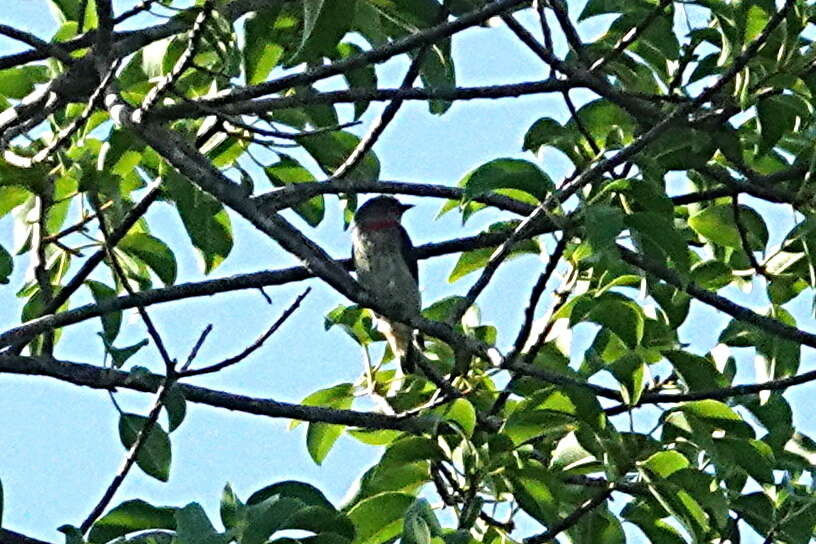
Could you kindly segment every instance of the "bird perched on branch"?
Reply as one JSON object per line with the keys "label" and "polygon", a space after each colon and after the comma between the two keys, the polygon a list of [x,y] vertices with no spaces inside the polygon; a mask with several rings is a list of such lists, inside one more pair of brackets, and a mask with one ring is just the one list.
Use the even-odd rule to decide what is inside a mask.
{"label": "bird perched on branch", "polygon": [[[352,238],[353,258],[359,282],[377,298],[386,302],[396,302],[418,315],[421,308],[421,300],[418,285],[418,268],[413,246],[407,233],[400,223],[403,213],[414,206],[400,203],[396,198],[381,196],[367,201],[355,212]],[[410,373],[415,371],[416,359],[419,355],[413,343],[413,329],[407,325],[395,322],[377,315],[377,328],[385,337],[403,372]]]}

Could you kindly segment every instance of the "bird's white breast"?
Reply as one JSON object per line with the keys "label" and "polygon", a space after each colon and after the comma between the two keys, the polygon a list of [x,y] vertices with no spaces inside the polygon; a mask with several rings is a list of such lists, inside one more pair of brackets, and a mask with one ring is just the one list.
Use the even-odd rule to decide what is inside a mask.
{"label": "bird's white breast", "polygon": [[378,296],[388,297],[406,306],[412,310],[419,311],[421,304],[420,297],[417,285],[403,256],[401,244],[402,240],[398,231],[394,229],[385,229],[370,231],[365,231],[358,229],[355,233],[354,256],[357,269],[358,280],[370,291]]}

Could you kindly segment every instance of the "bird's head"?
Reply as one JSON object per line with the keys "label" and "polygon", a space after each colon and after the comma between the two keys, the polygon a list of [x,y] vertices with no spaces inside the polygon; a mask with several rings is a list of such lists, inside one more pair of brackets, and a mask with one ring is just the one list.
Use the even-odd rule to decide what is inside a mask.
{"label": "bird's head", "polygon": [[358,229],[371,230],[377,230],[391,227],[399,225],[403,213],[414,206],[403,204],[393,197],[381,196],[368,200],[355,212],[354,221]]}

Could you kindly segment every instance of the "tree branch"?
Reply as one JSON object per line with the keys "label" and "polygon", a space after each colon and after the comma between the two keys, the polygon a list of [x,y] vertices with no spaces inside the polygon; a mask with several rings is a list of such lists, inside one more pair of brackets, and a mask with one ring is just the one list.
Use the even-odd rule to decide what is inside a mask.
{"label": "tree branch", "polygon": [[[180,383],[176,385],[188,401],[244,413],[274,418],[286,418],[309,422],[320,422],[372,429],[388,429],[417,434],[432,432],[439,425],[434,417],[406,417],[394,416],[376,413],[308,406],[252,397]],[[124,389],[149,393],[156,393],[164,378],[155,374],[148,374],[136,381],[129,372],[80,363],[62,361],[50,358],[0,355],[0,373],[52,377],[71,384],[105,390]]]}
{"label": "tree branch", "polygon": [[435,100],[458,101],[466,100],[510,98],[561,91],[584,86],[580,81],[549,78],[545,80],[498,85],[450,88],[420,88],[352,89],[282,97],[259,98],[252,100],[236,101],[221,105],[211,105],[205,101],[190,100],[180,103],[156,108],[151,114],[152,119],[169,120],[196,116],[203,112],[216,110],[226,115],[254,114],[296,107],[315,105],[380,101]]}

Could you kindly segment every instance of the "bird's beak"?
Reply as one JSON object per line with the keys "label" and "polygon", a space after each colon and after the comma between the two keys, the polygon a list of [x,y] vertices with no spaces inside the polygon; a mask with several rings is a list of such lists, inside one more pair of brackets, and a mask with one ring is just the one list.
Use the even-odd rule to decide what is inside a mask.
{"label": "bird's beak", "polygon": [[406,211],[407,211],[415,206],[414,205],[408,204],[400,204],[401,211],[404,213]]}

